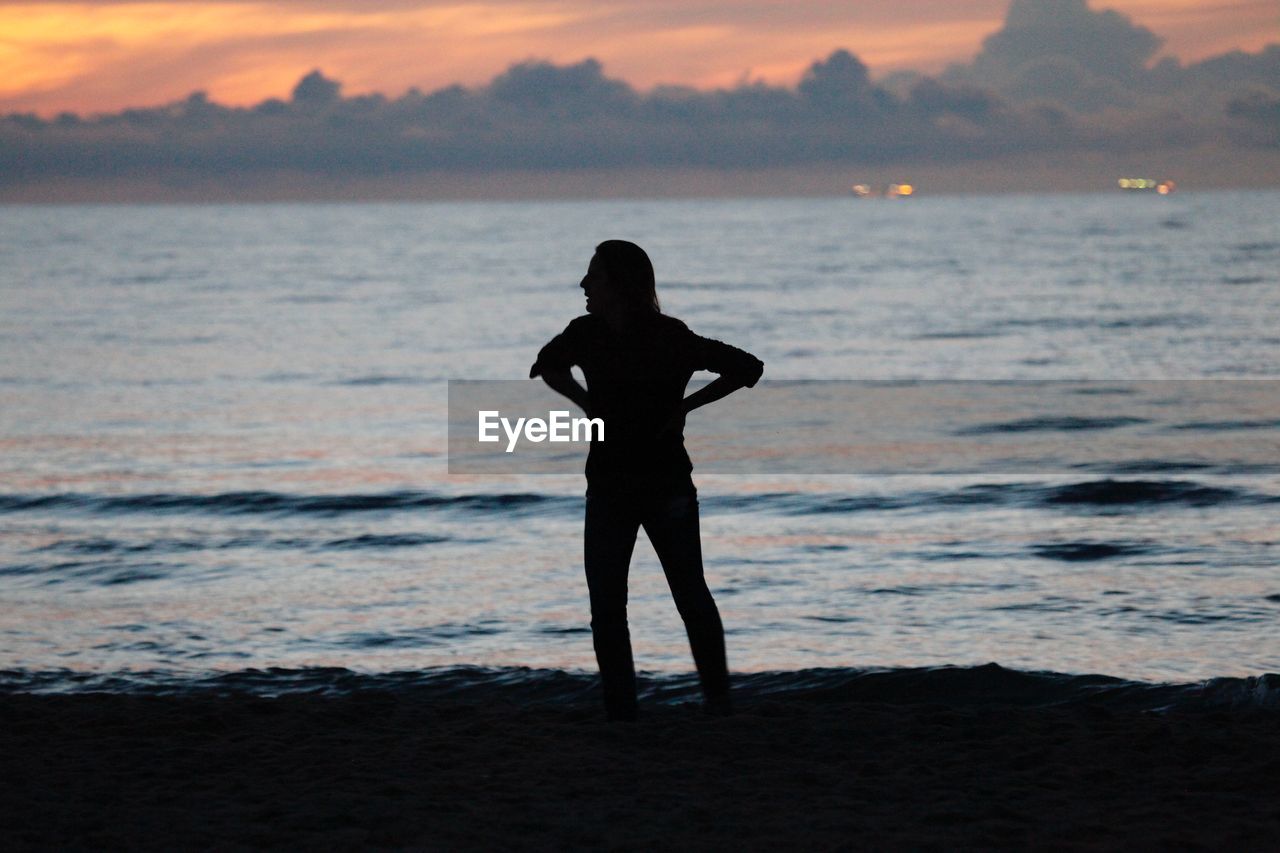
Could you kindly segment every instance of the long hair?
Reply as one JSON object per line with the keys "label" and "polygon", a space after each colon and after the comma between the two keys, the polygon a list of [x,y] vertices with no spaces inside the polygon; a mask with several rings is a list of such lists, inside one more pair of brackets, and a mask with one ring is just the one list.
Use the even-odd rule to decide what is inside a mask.
{"label": "long hair", "polygon": [[610,282],[633,308],[661,313],[660,305],[656,292],[655,274],[650,258],[642,248],[632,242],[621,240],[607,240],[597,245],[595,251],[597,257],[604,267]]}

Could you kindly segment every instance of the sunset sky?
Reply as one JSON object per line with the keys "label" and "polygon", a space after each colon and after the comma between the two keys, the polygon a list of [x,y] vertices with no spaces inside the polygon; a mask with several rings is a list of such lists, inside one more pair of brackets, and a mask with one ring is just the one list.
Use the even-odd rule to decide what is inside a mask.
{"label": "sunset sky", "polygon": [[[877,77],[902,68],[932,73],[977,54],[983,38],[999,28],[1008,0],[866,0],[836,4],[822,0],[646,0],[482,0],[472,3],[344,0],[291,0],[287,2],[95,2],[0,3],[0,112],[33,111],[47,116],[63,110],[87,113],[168,102],[200,89],[222,104],[251,104],[269,97],[286,97],[297,79],[314,67],[343,82],[346,95],[372,91],[396,95],[413,86],[429,91],[453,83],[480,85],[517,60],[536,57],[564,63],[595,56],[609,73],[643,90],[663,82],[709,88],[732,85],[747,78],[792,85],[809,64],[839,46],[855,52]],[[1192,61],[1234,49],[1253,51],[1280,39],[1280,13],[1275,0],[1092,0],[1091,8],[1121,11],[1165,40],[1159,55]]]}

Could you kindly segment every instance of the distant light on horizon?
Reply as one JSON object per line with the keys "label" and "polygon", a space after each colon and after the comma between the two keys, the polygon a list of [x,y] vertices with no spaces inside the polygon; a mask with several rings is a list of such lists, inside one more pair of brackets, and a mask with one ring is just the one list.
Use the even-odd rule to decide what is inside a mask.
{"label": "distant light on horizon", "polygon": [[1154,191],[1161,195],[1168,195],[1176,189],[1176,182],[1168,179],[1158,180],[1150,178],[1137,178],[1121,177],[1117,182],[1120,189],[1128,191]]}
{"label": "distant light on horizon", "polygon": [[914,195],[917,190],[915,185],[908,183],[892,183],[878,190],[868,184],[861,183],[850,186],[849,193],[858,198],[872,198],[876,197],[889,198],[905,198]]}

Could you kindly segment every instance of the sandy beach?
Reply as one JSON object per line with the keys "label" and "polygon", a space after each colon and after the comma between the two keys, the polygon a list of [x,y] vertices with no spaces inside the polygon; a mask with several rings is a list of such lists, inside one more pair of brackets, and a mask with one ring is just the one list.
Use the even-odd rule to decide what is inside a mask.
{"label": "sandy beach", "polygon": [[695,705],[649,707],[638,724],[604,723],[593,705],[522,707],[506,702],[437,701],[429,695],[368,692],[336,697],[284,696],[9,695],[0,698],[0,810],[6,849],[519,849],[644,850],[667,849],[1277,849],[1280,845],[1280,729],[1273,711],[1148,712],[1086,707],[1055,708],[765,699],[740,705],[733,718],[706,718]]}

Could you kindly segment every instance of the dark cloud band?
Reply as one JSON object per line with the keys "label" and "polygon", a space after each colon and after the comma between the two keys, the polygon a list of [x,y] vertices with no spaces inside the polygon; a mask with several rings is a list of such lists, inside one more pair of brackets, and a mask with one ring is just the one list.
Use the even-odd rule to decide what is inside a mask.
{"label": "dark cloud band", "polygon": [[1148,64],[1161,40],[1117,12],[1090,10],[1084,0],[1014,0],[1003,28],[986,40],[979,56],[934,78],[903,72],[874,83],[859,58],[841,49],[812,64],[795,89],[752,82],[716,92],[664,86],[645,93],[607,75],[595,59],[563,66],[534,60],[513,65],[482,88],[447,87],[434,92],[342,97],[340,83],[314,71],[299,82],[289,100],[270,99],[251,107],[225,107],[197,93],[175,104],[90,117],[65,114],[49,120],[18,114],[0,118],[0,186],[18,187],[55,179],[125,178],[161,174],[177,180],[276,172],[354,179],[414,172],[654,168],[765,169],[819,163],[968,162],[1004,156],[1074,151],[1125,152],[1198,147],[1280,149],[1280,44],[1255,54],[1233,53],[1185,66],[1171,60]]}

